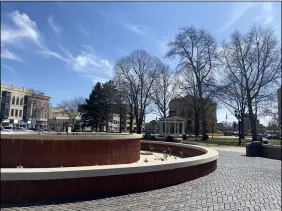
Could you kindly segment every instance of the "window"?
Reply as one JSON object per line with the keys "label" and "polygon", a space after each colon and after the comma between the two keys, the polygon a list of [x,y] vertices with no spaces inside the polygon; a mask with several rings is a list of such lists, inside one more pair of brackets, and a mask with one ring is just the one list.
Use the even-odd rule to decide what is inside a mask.
{"label": "window", "polygon": [[22,110],[19,110],[19,117],[22,117]]}
{"label": "window", "polygon": [[14,109],[11,109],[11,116],[14,116]]}
{"label": "window", "polygon": [[21,107],[23,104],[23,98],[21,98],[20,103]]}
{"label": "window", "polygon": [[12,104],[15,104],[15,97],[13,95],[12,100]]}
{"label": "window", "polygon": [[192,115],[192,113],[190,109],[188,112],[188,117],[191,117]]}
{"label": "window", "polygon": [[9,115],[9,108],[5,108],[5,117],[8,117]]}
{"label": "window", "polygon": [[19,97],[17,97],[16,101],[16,105],[19,105]]}
{"label": "window", "polygon": [[10,104],[10,96],[6,96],[6,103]]}
{"label": "window", "polygon": [[18,115],[18,110],[16,108],[15,113],[15,117],[19,116]]}

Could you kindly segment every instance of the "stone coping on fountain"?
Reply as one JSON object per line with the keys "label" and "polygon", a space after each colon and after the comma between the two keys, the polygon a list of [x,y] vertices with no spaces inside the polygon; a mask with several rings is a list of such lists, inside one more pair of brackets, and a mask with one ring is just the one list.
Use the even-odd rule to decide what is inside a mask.
{"label": "stone coping on fountain", "polygon": [[140,163],[124,164],[114,165],[92,166],[69,167],[53,168],[1,168],[1,181],[31,180],[48,180],[65,179],[69,179],[91,177],[99,177],[115,175],[136,174],[141,173],[163,171],[184,168],[212,162],[212,161],[216,161],[219,155],[217,151],[213,149],[200,146],[191,145],[176,143],[172,143],[153,141],[143,141],[140,143],[159,144],[164,144],[170,146],[189,148],[201,151],[204,154],[197,156],[186,158],[168,161],[163,161],[148,163]]}

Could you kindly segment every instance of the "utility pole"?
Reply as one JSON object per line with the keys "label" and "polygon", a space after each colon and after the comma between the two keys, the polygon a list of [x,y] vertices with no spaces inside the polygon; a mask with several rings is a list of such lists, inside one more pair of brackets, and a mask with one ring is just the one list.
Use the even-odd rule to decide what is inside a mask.
{"label": "utility pole", "polygon": [[226,115],[226,131],[228,136],[228,128],[227,121],[228,117],[227,116],[227,112]]}

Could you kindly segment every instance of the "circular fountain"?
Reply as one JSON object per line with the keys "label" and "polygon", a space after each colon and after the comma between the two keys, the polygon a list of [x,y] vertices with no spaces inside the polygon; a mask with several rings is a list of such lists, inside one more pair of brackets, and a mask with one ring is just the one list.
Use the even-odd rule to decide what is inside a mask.
{"label": "circular fountain", "polygon": [[212,149],[208,148],[177,143],[173,143],[154,141],[141,141],[141,135],[134,134],[105,134],[87,135],[83,133],[76,135],[58,135],[49,133],[41,135],[36,134],[6,135],[1,135],[1,203],[61,199],[77,199],[90,196],[94,197],[107,196],[154,189],[177,184],[204,176],[216,170],[217,164],[218,152]]}

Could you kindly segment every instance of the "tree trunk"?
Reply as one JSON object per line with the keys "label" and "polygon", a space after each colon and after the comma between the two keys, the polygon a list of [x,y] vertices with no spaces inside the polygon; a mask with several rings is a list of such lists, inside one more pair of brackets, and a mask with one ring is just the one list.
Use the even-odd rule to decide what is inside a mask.
{"label": "tree trunk", "polygon": [[[133,133],[133,128],[132,130],[133,125],[134,115],[133,105],[131,103],[130,108],[130,131],[129,129],[130,133]],[[136,125],[137,123],[137,117],[136,119]]]}
{"label": "tree trunk", "polygon": [[107,119],[106,124],[106,133],[108,133],[108,129],[109,129],[108,125],[109,121]]}
{"label": "tree trunk", "polygon": [[238,122],[239,134],[239,138],[238,145],[241,145],[241,140],[242,136],[241,132],[242,134],[241,121],[240,119]]}
{"label": "tree trunk", "polygon": [[204,106],[202,102],[202,100],[200,100],[201,104],[200,107],[201,113],[201,117],[202,133],[202,140],[206,140],[206,122],[205,113]]}
{"label": "tree trunk", "polygon": [[240,130],[241,128],[241,138],[244,139],[245,139],[245,135],[244,126],[244,118],[243,118],[239,121],[241,121],[240,128],[241,126]]}
{"label": "tree trunk", "polygon": [[206,118],[204,105],[203,101],[202,90],[201,82],[199,81],[197,81],[198,85],[199,94],[200,100],[200,111],[201,117],[202,133],[202,140],[206,140]]}
{"label": "tree trunk", "polygon": [[195,117],[195,125],[194,128],[195,126],[194,131],[195,136],[199,136],[200,130],[200,124],[199,117]]}
{"label": "tree trunk", "polygon": [[133,133],[132,127],[133,125],[133,118],[134,118],[131,112],[130,115],[130,122],[129,126],[130,124],[129,133]]}
{"label": "tree trunk", "polygon": [[258,140],[257,138],[257,134],[256,119],[255,115],[253,114],[252,101],[250,100],[250,96],[248,96],[248,105],[249,115],[249,119],[251,124],[252,140],[252,141],[256,141]]}
{"label": "tree trunk", "polygon": [[142,121],[139,121],[135,124],[137,124],[137,134],[141,134],[142,128]]}
{"label": "tree trunk", "polygon": [[122,133],[122,128],[121,130],[122,126],[122,118],[120,113],[120,117],[119,128],[119,133]]}

